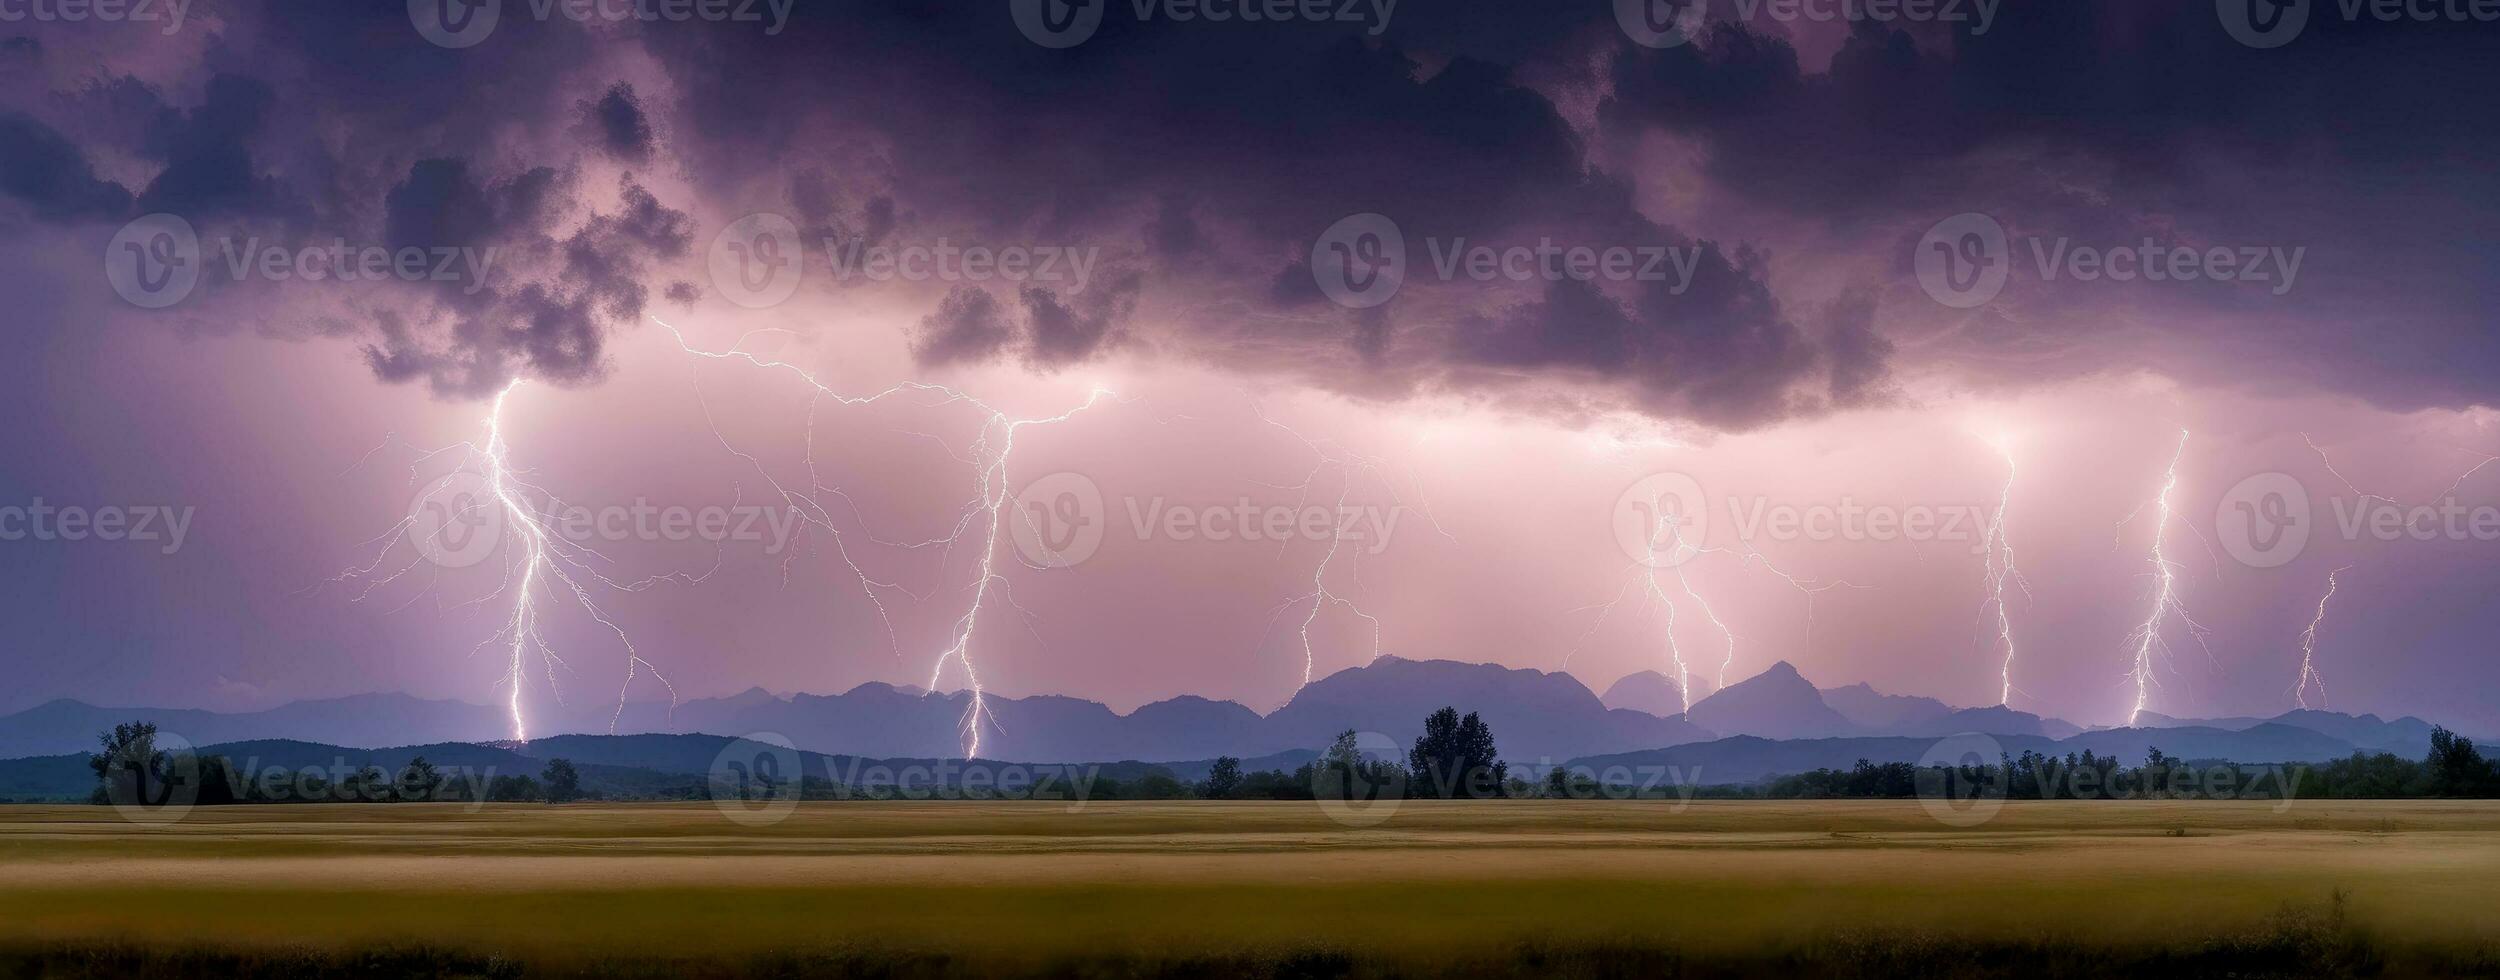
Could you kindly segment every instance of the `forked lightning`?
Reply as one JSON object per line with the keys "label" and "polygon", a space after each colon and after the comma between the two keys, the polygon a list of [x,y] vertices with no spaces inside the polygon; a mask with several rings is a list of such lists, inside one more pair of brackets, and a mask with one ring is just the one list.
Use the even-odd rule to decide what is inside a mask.
{"label": "forked lightning", "polygon": [[[381,546],[373,562],[337,575],[332,581],[362,583],[353,599],[360,600],[425,563],[448,545],[441,538],[457,525],[488,528],[474,533],[517,535],[515,549],[502,549],[500,538],[490,539],[490,546],[504,557],[504,584],[472,603],[485,603],[509,595],[512,605],[500,628],[475,649],[497,647],[505,651],[506,671],[501,683],[514,741],[528,741],[531,729],[523,694],[533,662],[544,672],[550,692],[562,700],[557,670],[567,666],[542,633],[542,591],[560,587],[593,620],[612,633],[626,654],[626,670],[609,730],[614,733],[634,680],[646,670],[668,690],[672,711],[679,700],[674,687],[638,650],[625,630],[592,598],[590,584],[621,592],[639,592],[664,579],[698,583],[706,575],[671,575],[631,582],[616,581],[601,570],[608,557],[557,532],[546,515],[563,506],[553,495],[521,478],[510,464],[511,450],[503,428],[506,406],[523,383],[516,379],[496,394],[486,420],[484,445],[469,441],[419,454],[411,469],[453,452],[461,456],[456,472],[475,474],[485,499],[457,491],[449,502],[431,499],[457,482],[447,477],[391,529],[375,539]],[[404,540],[417,555],[387,574],[376,574]],[[444,516],[429,538],[419,539],[430,510]],[[545,512],[528,502],[532,494],[547,501]]]}

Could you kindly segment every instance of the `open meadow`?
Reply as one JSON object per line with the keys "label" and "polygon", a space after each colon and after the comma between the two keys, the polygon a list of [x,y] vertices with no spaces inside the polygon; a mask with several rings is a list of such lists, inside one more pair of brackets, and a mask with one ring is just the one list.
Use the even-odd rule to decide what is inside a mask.
{"label": "open meadow", "polygon": [[2080,973],[2154,965],[2210,974],[2481,973],[2500,965],[2500,807],[2466,803],[2011,803],[1982,827],[1945,828],[1913,802],[1694,803],[1491,801],[1406,804],[1383,825],[1351,830],[1308,803],[810,803],[772,826],[740,827],[706,804],[525,806],[375,805],[200,808],[170,827],[136,827],[102,807],[0,808],[0,944],[24,976],[251,969],[293,975],[378,970],[469,975],[836,973],[936,974],[1241,972],[1356,975],[1450,971],[1547,975],[1776,972],[1793,967],[1863,972]]}

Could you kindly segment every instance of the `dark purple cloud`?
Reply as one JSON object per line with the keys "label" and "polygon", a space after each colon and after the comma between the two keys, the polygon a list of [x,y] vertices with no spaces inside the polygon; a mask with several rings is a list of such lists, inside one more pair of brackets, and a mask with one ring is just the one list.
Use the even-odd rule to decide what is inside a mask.
{"label": "dark purple cloud", "polygon": [[52,128],[21,113],[0,114],[0,190],[26,204],[36,218],[53,221],[87,218],[116,218],[128,213],[131,193],[119,184],[100,179],[82,152]]}
{"label": "dark purple cloud", "polygon": [[922,320],[912,347],[915,357],[923,364],[942,365],[965,361],[984,361],[1004,353],[1014,341],[1016,332],[996,298],[987,290],[975,287],[959,287],[949,292],[937,310]]}
{"label": "dark purple cloud", "polygon": [[650,159],[655,147],[655,137],[642,105],[630,84],[621,82],[611,88],[595,102],[580,102],[582,114],[595,135],[597,144],[616,159],[639,164]]}

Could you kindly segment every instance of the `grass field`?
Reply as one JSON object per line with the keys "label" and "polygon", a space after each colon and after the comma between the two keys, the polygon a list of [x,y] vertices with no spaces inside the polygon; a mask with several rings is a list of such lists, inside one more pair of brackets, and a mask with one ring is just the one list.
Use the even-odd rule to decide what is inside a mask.
{"label": "grass field", "polygon": [[1911,802],[1693,803],[1499,801],[1409,804],[1378,828],[1347,830],[1307,803],[811,803],[773,827],[740,828],[705,804],[486,807],[399,805],[202,808],[170,828],[137,828],[96,807],[0,807],[0,973],[34,976],[189,974],[676,975],[1307,974],[1721,975],[1842,972],[1863,975],[2081,975],[2152,970],[2215,976],[2500,973],[2500,806],[2464,803],[2013,803],[1980,828],[1946,829]]}

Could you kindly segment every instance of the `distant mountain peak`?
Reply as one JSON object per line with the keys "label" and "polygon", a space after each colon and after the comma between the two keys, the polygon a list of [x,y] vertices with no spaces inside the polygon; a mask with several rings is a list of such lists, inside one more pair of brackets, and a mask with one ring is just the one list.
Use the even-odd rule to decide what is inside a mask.
{"label": "distant mountain peak", "polygon": [[1317,747],[1347,728],[1378,733],[1400,742],[1419,734],[1425,715],[1443,706],[1480,714],[1493,731],[1505,756],[1516,761],[1567,758],[1582,744],[1637,746],[1673,744],[1707,737],[1707,733],[1676,719],[1638,711],[1613,711],[1572,674],[1442,659],[1422,660],[1384,655],[1366,664],[1337,671],[1302,687],[1288,703],[1267,717],[1268,730],[1282,747]]}
{"label": "distant mountain peak", "polygon": [[1944,702],[1928,697],[1886,694],[1865,682],[1821,690],[1825,703],[1843,716],[1870,733],[1885,734],[1921,734],[1953,715],[1954,709]]}
{"label": "distant mountain peak", "polygon": [[837,696],[848,697],[871,695],[894,695],[910,698],[924,697],[931,693],[925,689],[910,684],[898,685],[880,681],[870,681],[859,684]]}
{"label": "distant mountain peak", "polygon": [[1820,691],[1811,684],[1793,664],[1781,659],[1757,674],[1734,683],[1716,693],[1713,697],[1744,689],[1777,689],[1793,691],[1800,690],[1813,692],[1819,702]]}
{"label": "distant mountain peak", "polygon": [[1193,694],[1182,694],[1147,702],[1140,706],[1138,710],[1153,707],[1201,709],[1212,707],[1249,710],[1238,702],[1225,699],[1215,699]]}
{"label": "distant mountain peak", "polygon": [[760,686],[756,686],[720,700],[727,704],[741,706],[751,706],[782,702],[784,699]]}
{"label": "distant mountain peak", "polygon": [[1688,714],[1689,721],[1722,734],[1758,735],[1776,738],[1827,737],[1853,733],[1857,726],[1831,707],[1816,688],[1790,663],[1783,659],[1751,678],[1732,684],[1695,704]]}
{"label": "distant mountain peak", "polygon": [[1609,686],[1601,697],[1601,702],[1610,709],[1634,710],[1662,717],[1671,717],[1684,712],[1684,696],[1675,680],[1656,670],[1642,670],[1624,676]]}

